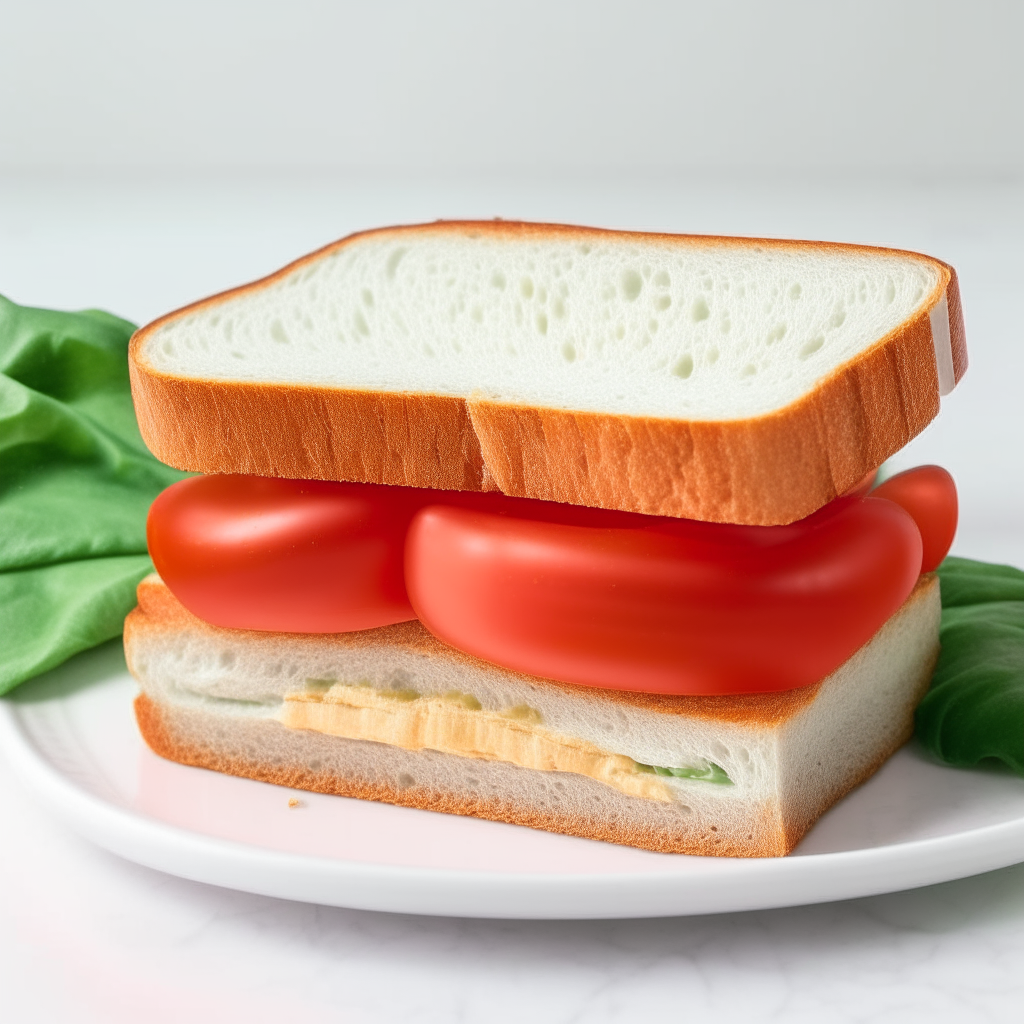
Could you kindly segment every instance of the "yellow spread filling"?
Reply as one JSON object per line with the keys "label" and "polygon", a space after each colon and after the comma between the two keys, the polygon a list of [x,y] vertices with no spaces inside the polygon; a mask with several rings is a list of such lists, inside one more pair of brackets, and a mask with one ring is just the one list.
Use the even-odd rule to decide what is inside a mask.
{"label": "yellow spread filling", "polygon": [[593,778],[628,795],[664,802],[673,800],[670,788],[660,777],[639,770],[636,762],[625,755],[610,753],[586,741],[542,728],[539,711],[524,704],[501,712],[484,710],[474,696],[456,691],[440,696],[423,696],[414,690],[376,690],[371,687],[312,680],[306,691],[287,694],[277,717],[285,727],[310,730],[343,738],[378,742],[413,750],[431,749],[442,753],[485,760],[497,760],[536,770],[569,772]]}

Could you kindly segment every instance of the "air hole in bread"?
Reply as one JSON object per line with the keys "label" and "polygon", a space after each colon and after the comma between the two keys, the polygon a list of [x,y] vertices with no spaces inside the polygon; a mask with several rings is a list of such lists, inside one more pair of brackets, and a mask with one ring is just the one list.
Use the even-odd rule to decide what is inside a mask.
{"label": "air hole in bread", "polygon": [[801,360],[805,360],[823,347],[824,339],[821,335],[806,341],[799,351],[799,356]]}
{"label": "air hole in bread", "polygon": [[621,287],[624,298],[629,302],[633,302],[638,298],[643,287],[643,279],[634,269],[628,269],[623,274],[621,280]]}
{"label": "air hole in bread", "polygon": [[682,379],[688,379],[692,374],[694,367],[694,361],[691,353],[686,353],[678,359],[672,369],[673,375]]}
{"label": "air hole in bread", "polygon": [[271,321],[269,330],[270,336],[276,343],[286,345],[290,343],[290,339],[280,319],[275,318]]}

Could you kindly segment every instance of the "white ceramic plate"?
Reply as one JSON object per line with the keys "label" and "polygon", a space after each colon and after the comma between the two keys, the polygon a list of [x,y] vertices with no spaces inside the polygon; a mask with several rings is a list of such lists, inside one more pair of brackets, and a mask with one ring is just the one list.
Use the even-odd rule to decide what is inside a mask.
{"label": "white ceramic plate", "polygon": [[910,747],[899,752],[875,777],[827,813],[789,858],[744,860],[662,855],[508,825],[291,790],[170,763],[150,753],[137,733],[131,708],[136,686],[127,674],[118,642],[111,642],[30,683],[0,703],[0,748],[35,795],[81,834],[123,857],[182,877],[256,893],[344,907],[451,916],[525,918],[595,918],[669,916],[767,908],[858,897],[945,881],[1024,861],[1024,780],[997,773],[957,771],[934,765]]}

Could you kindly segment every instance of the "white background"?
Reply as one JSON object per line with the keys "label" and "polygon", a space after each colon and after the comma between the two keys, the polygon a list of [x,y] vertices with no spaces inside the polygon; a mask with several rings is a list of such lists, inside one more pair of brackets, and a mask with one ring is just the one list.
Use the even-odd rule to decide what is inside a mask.
{"label": "white background", "polygon": [[39,0],[4,4],[0,90],[4,100],[0,161],[11,166],[138,168],[332,168],[412,171],[449,170],[821,169],[1000,174],[1021,169],[1024,8],[1012,0],[858,0],[854,2],[731,0],[671,3],[654,0],[551,0],[333,3],[322,0],[182,0],[165,4]]}
{"label": "white background", "polygon": [[[971,369],[937,421],[900,459],[943,462],[958,478],[963,507],[959,552],[1024,565],[1024,350],[1019,314],[1024,276],[1024,4],[1004,2],[705,3],[697,3],[64,3],[0,3],[0,292],[19,302],[70,308],[99,305],[141,321],[209,292],[250,279],[353,229],[443,216],[522,217],[666,230],[829,238],[921,249],[954,263],[962,278]],[[447,922],[304,907],[185,883],[119,862],[64,833],[0,769],[0,1015],[12,1021],[263,1020],[444,1021],[523,1020],[1017,1021],[1024,994],[1024,870],[1018,868],[917,892],[824,907],[668,921],[570,924]]]}

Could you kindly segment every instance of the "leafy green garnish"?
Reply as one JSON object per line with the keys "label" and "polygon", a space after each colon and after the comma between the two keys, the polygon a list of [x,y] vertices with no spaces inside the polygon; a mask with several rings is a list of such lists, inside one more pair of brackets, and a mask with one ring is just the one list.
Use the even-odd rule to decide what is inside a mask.
{"label": "leafy green garnish", "polygon": [[931,687],[916,712],[916,735],[925,748],[945,763],[961,767],[971,767],[987,761],[998,761],[1024,776],[1024,573],[1012,567],[950,557],[939,568],[942,598],[941,652]]}
{"label": "leafy green garnish", "polygon": [[732,781],[724,770],[716,764],[710,762],[703,766],[674,767],[654,766],[636,762],[636,767],[639,772],[654,774],[659,776],[692,779],[714,783],[732,785]]}
{"label": "leafy green garnish", "polygon": [[160,491],[185,475],[158,462],[149,454],[138,432],[129,387],[127,348],[134,325],[102,311],[71,313],[21,307],[0,296],[0,693],[121,632],[124,617],[135,603],[135,586],[152,568],[146,550],[145,525],[148,506]]}

